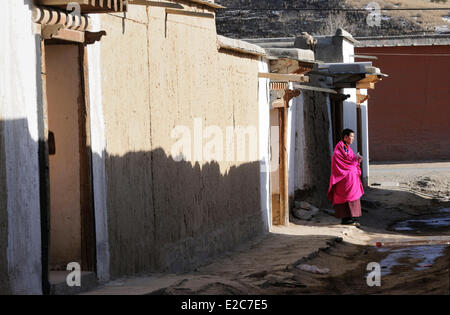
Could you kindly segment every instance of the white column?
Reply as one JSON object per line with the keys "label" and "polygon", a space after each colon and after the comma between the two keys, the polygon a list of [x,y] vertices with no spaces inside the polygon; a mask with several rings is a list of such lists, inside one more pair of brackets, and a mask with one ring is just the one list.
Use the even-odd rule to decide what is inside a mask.
{"label": "white column", "polygon": [[[110,276],[110,263],[108,233],[107,208],[107,190],[105,161],[107,152],[106,151],[105,128],[102,99],[102,84],[100,52],[101,41],[96,43],[88,46],[88,61],[90,101],[90,118],[92,159],[93,193],[95,213],[96,254],[97,266],[97,277],[102,282],[108,281]],[[100,29],[100,18],[94,14],[91,18],[93,27],[96,31]]]}
{"label": "white column", "polygon": [[40,42],[32,31],[31,0],[22,1],[3,1],[0,16],[2,23],[2,29],[0,33],[0,40],[2,44],[2,51],[0,55],[0,117],[1,121],[0,127],[3,128],[5,160],[0,162],[5,164],[6,174],[2,174],[6,180],[6,204],[8,220],[5,226],[7,230],[7,248],[6,255],[10,292],[14,294],[42,294],[42,276],[39,173],[38,146],[39,137],[38,130],[38,112],[41,105],[40,90],[41,92]]}
{"label": "white column", "polygon": [[[258,85],[259,127],[258,125],[259,137],[259,149],[260,171],[260,185],[261,213],[265,227],[268,232],[271,227],[272,221],[270,187],[270,152],[269,154],[270,146],[270,94],[269,79],[259,78]],[[268,60],[261,58],[258,64],[258,72],[269,72]]]}

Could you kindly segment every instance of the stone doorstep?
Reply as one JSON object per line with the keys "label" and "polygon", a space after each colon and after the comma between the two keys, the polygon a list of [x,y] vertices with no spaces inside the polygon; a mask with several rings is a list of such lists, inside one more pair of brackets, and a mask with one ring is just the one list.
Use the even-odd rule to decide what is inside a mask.
{"label": "stone doorstep", "polygon": [[81,287],[70,287],[67,285],[66,278],[71,271],[50,271],[49,275],[50,289],[50,295],[73,295],[92,290],[98,286],[98,281],[95,273],[91,272],[81,271]]}

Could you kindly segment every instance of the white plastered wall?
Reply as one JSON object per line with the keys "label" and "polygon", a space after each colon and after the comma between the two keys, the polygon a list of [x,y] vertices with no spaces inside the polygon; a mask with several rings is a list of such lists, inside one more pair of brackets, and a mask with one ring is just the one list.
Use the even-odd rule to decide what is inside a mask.
{"label": "white plastered wall", "polygon": [[[368,123],[368,103],[367,99],[364,103],[360,104],[361,110],[361,128],[362,136],[361,134],[362,144],[362,150],[361,154],[363,157],[363,183],[368,186],[369,180],[369,146]],[[367,89],[360,89],[360,93],[367,96]]]}
{"label": "white plastered wall", "polygon": [[[107,217],[106,174],[105,166],[106,154],[105,128],[102,99],[102,80],[100,62],[100,42],[88,46],[88,60],[90,103],[90,117],[92,160],[93,185],[95,216],[96,250],[97,268],[97,277],[102,282],[108,281],[110,277],[110,263],[108,233]],[[92,22],[94,30],[100,30],[100,19],[98,15],[91,15]]]}
{"label": "white plastered wall", "polygon": [[7,263],[10,288],[11,294],[42,294],[41,236],[39,183],[38,144],[38,108],[40,103],[38,89],[41,85],[40,76],[40,45],[32,30],[31,7],[30,0],[25,1],[5,1],[0,12],[0,19],[2,26],[0,37],[2,44],[2,51],[0,55],[0,67],[1,71],[0,88],[0,117],[3,125],[4,131],[8,225]]}
{"label": "white plastered wall", "polygon": [[[269,154],[270,146],[270,96],[269,79],[259,78],[258,85],[258,95],[259,117],[259,150],[260,170],[261,208],[263,220],[265,226],[265,230],[268,231],[271,227],[272,219],[270,188],[270,152]],[[261,57],[258,66],[258,72],[268,72],[269,67],[266,59]]]}
{"label": "white plastered wall", "polygon": [[[355,140],[351,146],[352,150],[357,154],[357,141],[358,137],[357,132],[357,122],[356,99],[356,88],[349,88],[345,89],[344,88],[342,93],[350,95],[350,98],[346,99],[343,103],[343,129],[349,128],[354,130],[354,134]],[[343,43],[343,63],[349,63],[354,62],[354,44],[344,38]]]}
{"label": "white plastered wall", "polygon": [[296,97],[293,102],[293,106],[295,106],[295,130],[294,134],[295,148],[294,155],[295,153],[294,178],[294,190],[301,190],[305,188],[307,176],[306,172],[305,163],[305,142],[304,119],[304,100],[303,93],[301,93],[300,96]]}
{"label": "white plastered wall", "polygon": [[[297,109],[296,104],[296,98],[293,98],[289,103],[289,107],[287,113],[287,146],[288,172],[288,190],[289,198],[294,197],[295,189],[295,148],[296,138],[295,140],[296,126],[296,113]],[[289,85],[289,89],[294,89],[292,81]]]}

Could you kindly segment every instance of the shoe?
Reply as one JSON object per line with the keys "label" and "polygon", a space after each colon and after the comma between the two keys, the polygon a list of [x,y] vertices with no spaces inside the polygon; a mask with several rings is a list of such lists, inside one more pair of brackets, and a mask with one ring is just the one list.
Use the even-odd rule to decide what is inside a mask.
{"label": "shoe", "polygon": [[354,221],[353,219],[349,217],[350,218],[342,218],[341,223],[343,225],[350,225],[355,222]]}
{"label": "shoe", "polygon": [[358,222],[357,218],[352,218],[353,224],[351,224],[357,227],[360,227],[360,223]]}
{"label": "shoe", "polygon": [[358,227],[360,227],[360,223],[356,220],[353,218],[343,218],[341,222],[342,225],[350,225]]}

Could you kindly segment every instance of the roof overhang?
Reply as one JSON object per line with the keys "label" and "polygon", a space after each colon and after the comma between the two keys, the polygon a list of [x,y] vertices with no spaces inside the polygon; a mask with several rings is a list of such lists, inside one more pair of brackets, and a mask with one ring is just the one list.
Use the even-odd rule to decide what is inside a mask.
{"label": "roof overhang", "polygon": [[371,62],[356,62],[354,63],[329,63],[317,64],[317,67],[310,73],[314,75],[320,75],[332,78],[332,84],[330,81],[331,88],[347,88],[370,89],[374,89],[374,84],[382,80],[383,77],[388,77],[388,75],[381,73],[380,69],[372,66]]}
{"label": "roof overhang", "polygon": [[250,55],[261,56],[266,56],[266,53],[264,49],[258,46],[241,40],[229,38],[221,35],[217,35],[217,45],[219,49],[229,50]]}

